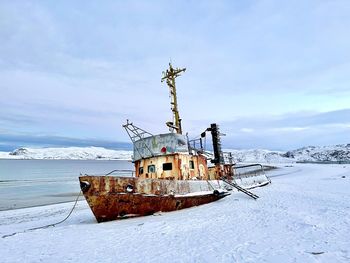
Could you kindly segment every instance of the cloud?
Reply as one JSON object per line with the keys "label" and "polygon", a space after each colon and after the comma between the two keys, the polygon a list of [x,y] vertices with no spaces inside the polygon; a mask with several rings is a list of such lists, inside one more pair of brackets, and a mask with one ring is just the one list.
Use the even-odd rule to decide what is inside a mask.
{"label": "cloud", "polygon": [[[272,117],[267,116],[261,119],[248,118],[244,119],[238,119],[233,122],[222,123],[223,132],[227,134],[227,137],[224,137],[224,141],[232,147],[239,148],[262,148],[278,150],[288,150],[308,145],[321,145],[345,143],[349,143],[350,125],[350,109],[346,109],[332,112],[320,113],[301,113],[290,115],[284,115]],[[246,132],[248,129],[249,133]]]}
{"label": "cloud", "polygon": [[[25,2],[0,2],[0,36],[3,41],[0,47],[0,127],[10,133],[42,134],[47,136],[78,137],[127,141],[120,125],[128,118],[153,133],[167,132],[164,123],[171,118],[167,87],[160,83],[161,71],[165,70],[170,58],[175,66],[187,67],[187,72],[177,79],[179,107],[185,129],[194,132],[206,128],[208,123],[218,122],[238,136],[233,138],[232,142],[239,138],[240,147],[259,146],[288,147],[284,139],[297,144],[320,141],[341,141],[346,137],[349,99],[350,39],[348,32],[350,25],[350,4],[346,1],[321,1],[295,2],[263,1],[255,2],[239,1],[199,2],[177,1],[176,4],[133,1],[123,2],[107,1],[102,5],[92,2]],[[291,140],[293,132],[306,139]]]}
{"label": "cloud", "polygon": [[72,146],[85,147],[89,146],[102,147],[113,149],[123,149],[132,150],[132,144],[128,142],[123,142],[104,140],[98,140],[91,138],[84,138],[86,139],[79,138],[75,138],[56,136],[33,135],[21,134],[4,134],[0,133],[0,151],[12,151],[17,148],[22,147],[65,147]]}
{"label": "cloud", "polygon": [[248,128],[241,128],[240,131],[246,133],[250,133],[254,132],[254,129]]}

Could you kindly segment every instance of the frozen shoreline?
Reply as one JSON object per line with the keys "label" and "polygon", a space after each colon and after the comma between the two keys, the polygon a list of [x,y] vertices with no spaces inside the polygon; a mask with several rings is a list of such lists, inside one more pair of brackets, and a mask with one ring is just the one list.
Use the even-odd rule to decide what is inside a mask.
{"label": "frozen shoreline", "polygon": [[[350,165],[330,165],[297,164],[286,167],[282,165],[280,169],[269,172],[272,180],[272,185],[251,190],[261,197],[255,202],[241,193],[235,193],[219,201],[201,206],[174,212],[162,213],[150,216],[97,224],[85,201],[80,201],[70,218],[63,223],[54,227],[21,233],[7,238],[0,238],[0,251],[3,262],[66,262],[70,261],[79,262],[117,262],[290,262],[350,262],[350,242],[348,236],[350,229]],[[69,203],[0,212],[0,236],[10,233],[57,222],[63,219],[74,205]]]}
{"label": "frozen shoreline", "polygon": [[[104,175],[113,170],[126,170],[133,169],[133,163],[123,160],[115,160],[111,161],[107,160],[0,160],[0,211],[9,209],[29,207],[29,206],[50,204],[58,202],[73,200],[80,190],[78,177],[82,174],[97,175]],[[131,175],[131,172],[124,173]],[[117,175],[123,175],[121,172]]]}
{"label": "frozen shoreline", "polygon": [[[48,202],[46,201],[42,203],[44,204],[39,204],[27,205],[24,207],[15,207],[3,210],[0,210],[0,214],[2,212],[11,211],[20,210],[24,209],[37,208],[54,205],[65,204],[71,203],[74,201],[71,199],[75,199],[78,195],[80,193],[76,193],[66,197],[68,198],[62,201],[58,201]],[[79,201],[81,201],[85,200],[84,197],[79,197]]]}

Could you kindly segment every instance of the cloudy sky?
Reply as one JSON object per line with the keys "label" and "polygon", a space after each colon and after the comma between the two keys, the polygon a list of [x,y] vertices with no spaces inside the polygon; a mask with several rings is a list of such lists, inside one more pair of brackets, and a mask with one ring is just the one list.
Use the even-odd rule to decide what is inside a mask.
{"label": "cloudy sky", "polygon": [[128,142],[128,138],[121,126],[127,118],[153,133],[167,132],[164,123],[171,119],[168,88],[159,81],[170,60],[176,67],[186,67],[187,71],[177,79],[179,107],[184,129],[194,138],[212,122],[220,123],[222,132],[228,134],[223,140],[229,148],[263,148],[279,150],[286,150],[308,145],[324,145],[350,142],[350,1],[338,1],[147,1],[0,1],[0,149],[17,146],[80,145],[106,145],[118,142]]}

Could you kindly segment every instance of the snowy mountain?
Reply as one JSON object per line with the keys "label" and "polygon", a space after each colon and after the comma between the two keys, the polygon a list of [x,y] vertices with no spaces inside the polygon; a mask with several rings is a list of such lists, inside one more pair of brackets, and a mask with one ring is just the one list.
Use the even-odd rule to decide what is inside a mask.
{"label": "snowy mountain", "polygon": [[[226,150],[232,152],[233,158],[236,163],[278,163],[301,162],[350,162],[350,144],[341,144],[343,145],[325,146],[310,146],[286,152],[257,149],[247,150],[238,150],[234,149]],[[100,159],[109,160],[114,159],[131,160],[132,151],[106,149],[101,147],[69,147],[65,148],[19,148],[12,152],[0,152],[0,159],[57,159],[90,160]]]}
{"label": "snowy mountain", "polygon": [[290,151],[285,152],[264,150],[259,149],[257,150],[228,150],[232,152],[235,162],[250,163],[254,162],[261,163],[277,163],[300,162],[350,162],[350,144],[340,144],[342,145],[326,146],[310,146]]}
{"label": "snowy mountain", "polygon": [[294,162],[295,160],[291,158],[288,158],[283,156],[284,152],[274,151],[265,150],[259,149],[253,149],[249,150],[226,150],[232,152],[233,159],[235,163],[285,163]]}
{"label": "snowy mountain", "polygon": [[350,162],[350,144],[340,144],[342,145],[326,146],[310,146],[291,151],[289,151],[282,156],[284,157],[291,158],[297,161],[305,162]]}
{"label": "snowy mountain", "polygon": [[12,152],[0,152],[0,158],[7,159],[57,159],[88,160],[103,159],[107,160],[114,159],[131,160],[132,151],[118,150],[113,150],[107,149],[100,147],[68,147],[66,148],[19,148]]}

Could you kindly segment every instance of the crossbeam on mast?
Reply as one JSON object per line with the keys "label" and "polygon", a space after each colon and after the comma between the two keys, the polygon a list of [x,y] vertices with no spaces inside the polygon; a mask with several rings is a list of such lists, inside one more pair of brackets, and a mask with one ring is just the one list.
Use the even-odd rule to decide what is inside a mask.
{"label": "crossbeam on mast", "polygon": [[177,97],[175,79],[176,78],[182,74],[179,73],[185,72],[187,68],[176,68],[174,69],[171,64],[170,62],[169,64],[169,68],[164,72],[163,70],[163,78],[162,76],[161,81],[162,83],[165,79],[170,91],[171,103],[171,109],[173,113],[173,122],[167,122],[166,124],[169,128],[174,129],[175,129],[178,134],[182,134],[181,119],[179,113],[177,101]]}

